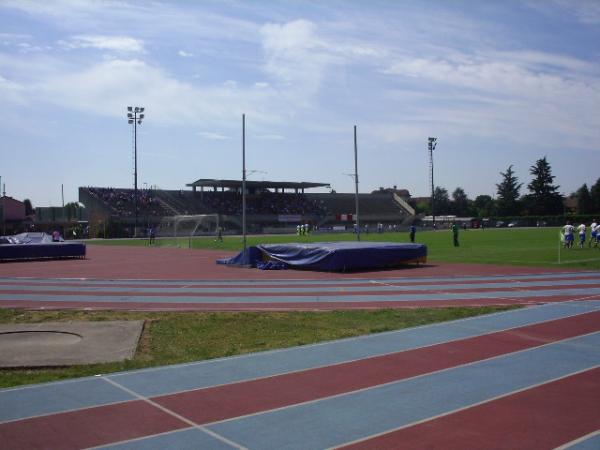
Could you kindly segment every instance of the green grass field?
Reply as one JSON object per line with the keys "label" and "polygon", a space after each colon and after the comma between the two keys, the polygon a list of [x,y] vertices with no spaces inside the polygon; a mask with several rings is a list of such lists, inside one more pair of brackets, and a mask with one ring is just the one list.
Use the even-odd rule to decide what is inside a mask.
{"label": "green grass field", "polygon": [[[563,249],[559,245],[559,230],[555,228],[519,228],[515,229],[501,229],[469,230],[460,232],[460,248],[453,247],[451,233],[447,230],[417,232],[417,242],[428,245],[428,261],[433,262],[449,262],[539,266],[594,270],[600,270],[600,248],[588,248],[587,243],[584,248]],[[285,235],[254,235],[247,238],[248,245],[255,245],[261,243],[311,242],[355,240],[356,236],[350,233],[334,234],[319,234],[307,236]],[[196,237],[191,240],[192,248],[203,249],[220,249],[239,251],[242,247],[242,239],[238,236],[225,236],[223,243],[216,242],[214,238]],[[409,242],[408,233],[374,233],[366,234],[362,233],[361,240],[369,241]],[[88,243],[95,245],[148,245],[147,240],[141,239],[133,240],[93,240]],[[157,245],[188,248],[190,242],[189,238],[181,238],[177,241],[171,238],[162,238]]]}
{"label": "green grass field", "polygon": [[[160,312],[144,313],[134,312],[40,311],[0,310],[0,323],[33,323],[58,320],[146,320],[146,325],[135,358],[124,362],[49,369],[13,370],[0,370],[0,387],[49,381],[154,366],[221,357],[317,342],[420,325],[509,309],[505,307],[494,308],[454,308],[398,310],[266,313],[182,313]],[[600,248],[560,249],[560,262],[558,229],[543,228],[539,229],[497,229],[460,231],[460,247],[456,248],[452,246],[452,234],[447,230],[417,233],[417,242],[428,245],[429,262],[483,263],[507,265],[527,265],[594,270],[600,270]],[[216,242],[214,238],[174,239],[159,239],[159,246],[188,248],[189,242],[195,249],[220,249],[239,251],[242,247],[242,239],[238,236],[225,236],[224,242]],[[354,234],[315,234],[308,236],[284,235],[248,236],[248,246],[260,243],[314,242],[356,240]],[[377,241],[409,242],[408,233],[362,234],[362,240]],[[145,246],[149,243],[144,239],[129,240],[99,240],[87,241],[93,245],[124,245]]]}
{"label": "green grass field", "polygon": [[0,369],[0,388],[25,384],[36,383],[156,366],[208,359],[307,344],[323,341],[405,328],[507,310],[515,307],[468,307],[365,311],[293,312],[204,313],[200,312],[42,311],[29,311],[0,309],[0,323],[39,323],[53,321],[145,320],[145,326],[134,358],[123,362],[36,369]]}

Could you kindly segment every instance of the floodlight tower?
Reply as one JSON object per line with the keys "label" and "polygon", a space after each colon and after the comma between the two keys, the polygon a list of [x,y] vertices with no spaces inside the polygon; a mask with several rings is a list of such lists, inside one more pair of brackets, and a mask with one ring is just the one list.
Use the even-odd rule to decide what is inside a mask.
{"label": "floodlight tower", "polygon": [[430,172],[431,194],[431,205],[432,221],[432,225],[435,229],[435,227],[434,192],[434,174],[433,155],[433,151],[436,147],[437,142],[437,138],[433,137],[429,137],[428,140],[429,160]]}
{"label": "floodlight tower", "polygon": [[137,107],[128,106],[127,108],[128,114],[127,112],[128,123],[133,125],[134,135],[134,208],[135,218],[134,237],[137,237],[138,217],[138,198],[137,175],[137,125],[141,125],[142,121],[145,117],[144,113],[145,107]]}

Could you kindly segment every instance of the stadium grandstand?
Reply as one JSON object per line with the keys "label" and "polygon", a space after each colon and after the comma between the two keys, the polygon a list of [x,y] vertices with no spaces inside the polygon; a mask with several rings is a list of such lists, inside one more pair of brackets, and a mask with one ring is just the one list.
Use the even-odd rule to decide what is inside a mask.
{"label": "stadium grandstand", "polygon": [[[256,233],[277,233],[290,232],[299,224],[309,224],[313,227],[324,229],[351,229],[355,218],[355,193],[307,193],[310,189],[331,187],[328,183],[264,181],[246,181],[246,213],[248,231]],[[242,198],[242,180],[200,179],[186,185],[187,189],[172,190],[152,189],[138,189],[138,227],[145,228],[158,225],[167,217],[217,214],[222,227],[230,233],[241,232]],[[132,235],[135,215],[135,193],[133,189],[103,187],[79,187],[79,201],[86,206],[91,222],[111,222],[111,237]],[[369,194],[359,194],[359,208],[361,224],[369,224],[375,226],[378,222],[388,226],[401,226],[411,220],[415,213],[405,200],[394,192],[376,191]]]}

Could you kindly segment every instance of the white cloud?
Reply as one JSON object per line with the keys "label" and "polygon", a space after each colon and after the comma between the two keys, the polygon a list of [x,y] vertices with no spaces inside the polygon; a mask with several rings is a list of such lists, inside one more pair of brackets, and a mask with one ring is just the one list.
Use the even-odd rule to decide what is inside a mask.
{"label": "white cloud", "polygon": [[570,15],[578,21],[584,24],[591,25],[595,25],[600,24],[600,3],[596,0],[528,0],[528,5],[544,14],[559,14],[563,17]]}
{"label": "white cloud", "polygon": [[179,50],[178,53],[178,55],[184,58],[195,56],[191,53],[187,52],[183,50]]}
{"label": "white cloud", "polygon": [[358,40],[352,37],[352,32],[347,35],[327,34],[330,30],[327,23],[321,24],[306,20],[297,20],[281,24],[269,23],[263,26],[260,31],[265,59],[263,69],[273,80],[272,86],[297,105],[305,107],[312,106],[316,96],[325,82],[335,84],[336,77],[343,77],[343,67],[366,62],[371,63],[387,56],[387,50],[380,46],[364,40]]}
{"label": "white cloud", "polygon": [[0,99],[3,99],[0,103],[7,102],[11,102],[19,104],[25,104],[25,94],[26,94],[24,86],[17,83],[9,80],[0,75]]}
{"label": "white cloud", "polygon": [[281,120],[277,114],[279,98],[267,90],[253,90],[242,91],[232,86],[200,86],[180,81],[161,69],[138,59],[115,59],[105,61],[81,70],[60,70],[28,85],[27,93],[33,101],[46,101],[68,109],[72,109],[114,117],[122,117],[125,106],[129,104],[141,104],[147,108],[147,120],[165,124],[196,124],[200,122],[212,125],[235,121],[245,112],[256,123],[275,123]]}
{"label": "white cloud", "polygon": [[[404,103],[412,105],[411,120],[420,122],[411,122],[412,128],[424,133],[434,125],[443,128],[444,133],[452,135],[457,133],[499,137],[513,141],[555,145],[564,145],[587,148],[591,140],[600,139],[600,133],[594,124],[593,111],[600,102],[600,80],[597,75],[598,69],[590,63],[575,58],[537,52],[513,52],[509,53],[494,53],[444,58],[402,58],[392,63],[384,73],[398,78],[398,81],[417,79],[423,96],[429,99],[420,103],[428,106],[426,112],[414,102]],[[403,129],[398,135],[392,126],[381,134],[389,141],[411,132]]]}
{"label": "white cloud", "polygon": [[269,87],[269,83],[265,82],[257,82],[253,85],[257,88],[262,89],[267,88]]}
{"label": "white cloud", "polygon": [[272,140],[276,141],[280,140],[284,140],[285,138],[284,136],[277,134],[260,134],[258,135],[254,135],[253,137],[260,140]]}
{"label": "white cloud", "polygon": [[227,136],[219,133],[211,132],[198,132],[197,134],[202,137],[209,140],[226,140],[231,138]]}
{"label": "white cloud", "polygon": [[144,51],[144,45],[141,40],[127,36],[114,36],[92,35],[78,35],[80,36],[75,36],[66,44],[72,48],[94,48],[102,50],[110,50],[120,52],[129,52],[136,53]]}
{"label": "white cloud", "polygon": [[320,50],[320,44],[315,34],[317,26],[311,22],[303,20],[298,20],[281,25],[277,24],[267,24],[260,29],[263,37],[263,47],[265,54],[265,71],[289,90],[298,93],[297,98],[304,98],[303,103],[310,99],[306,98],[316,93],[320,86],[326,66],[331,62],[330,55]]}

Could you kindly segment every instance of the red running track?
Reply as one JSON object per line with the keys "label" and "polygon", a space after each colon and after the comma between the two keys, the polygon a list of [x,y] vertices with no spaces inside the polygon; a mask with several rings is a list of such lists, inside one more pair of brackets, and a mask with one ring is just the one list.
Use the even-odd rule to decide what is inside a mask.
{"label": "red running track", "polygon": [[[199,425],[283,407],[401,380],[535,347],[600,330],[600,311],[504,331],[361,360],[281,375],[151,398],[148,402],[138,400],[21,420],[0,424],[0,442],[10,442],[13,450],[37,448],[72,449],[100,445],[188,427],[192,422]],[[154,405],[159,405],[184,418],[180,420],[166,414]],[[375,444],[373,448],[396,448],[392,446]],[[384,437],[396,442],[399,442],[394,435]]]}
{"label": "red running track", "polygon": [[186,249],[113,246],[87,245],[87,256],[86,260],[69,260],[10,262],[0,263],[0,277],[75,278],[110,279],[158,279],[181,280],[240,280],[249,279],[258,280],[295,279],[326,279],[362,278],[367,279],[401,277],[430,277],[494,275],[517,275],[556,272],[565,272],[561,269],[557,269],[466,264],[439,264],[413,265],[391,270],[344,273],[311,272],[297,270],[267,271],[234,268],[215,264],[216,259],[233,256],[233,252]]}
{"label": "red running track", "polygon": [[600,368],[596,368],[552,382],[457,412],[351,445],[339,447],[348,450],[376,450],[398,448],[398,442],[403,450],[437,449],[442,450],[497,450],[512,449],[545,450],[558,447],[600,429]]}

